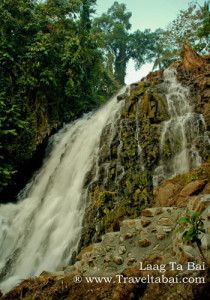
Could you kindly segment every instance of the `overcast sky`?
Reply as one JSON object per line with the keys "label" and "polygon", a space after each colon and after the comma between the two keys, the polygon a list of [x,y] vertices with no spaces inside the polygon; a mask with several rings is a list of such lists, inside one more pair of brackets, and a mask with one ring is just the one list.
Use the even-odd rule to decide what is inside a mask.
{"label": "overcast sky", "polygon": [[[130,21],[132,25],[132,31],[139,29],[142,31],[147,28],[149,28],[153,31],[158,28],[162,28],[165,29],[168,24],[176,18],[180,10],[186,10],[188,7],[189,0],[122,0],[124,1],[118,0],[119,3],[124,3],[129,11],[131,11],[132,15]],[[151,70],[153,64],[148,64],[142,67],[141,70],[136,72],[134,69],[134,62],[129,62],[127,70],[126,83],[129,84],[136,81],[140,80],[144,76]],[[95,16],[100,16],[103,12],[107,12],[107,9],[116,1],[112,0],[97,0],[96,11],[97,15]],[[203,5],[205,1],[203,0],[196,1],[201,5]]]}

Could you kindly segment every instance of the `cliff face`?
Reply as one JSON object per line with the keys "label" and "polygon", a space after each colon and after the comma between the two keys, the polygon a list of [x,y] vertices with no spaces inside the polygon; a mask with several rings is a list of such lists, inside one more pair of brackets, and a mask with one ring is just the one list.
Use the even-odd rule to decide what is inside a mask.
{"label": "cliff face", "polygon": [[104,130],[101,137],[99,155],[98,159],[93,164],[93,169],[87,177],[88,194],[86,200],[90,205],[84,219],[84,225],[86,229],[83,235],[81,242],[82,246],[87,245],[92,241],[97,239],[108,230],[111,230],[119,227],[119,220],[128,217],[134,217],[138,216],[143,208],[150,206],[153,201],[152,190],[152,171],[158,161],[159,153],[160,121],[167,119],[166,100],[161,88],[158,90],[151,82],[147,81],[131,86],[131,92],[124,95],[124,104],[114,124],[109,124]]}
{"label": "cliff face", "polygon": [[[186,45],[183,52],[183,62],[172,65],[177,75],[178,82],[168,82],[171,72],[165,74],[161,71],[151,73],[139,83],[134,84],[123,94],[118,97],[118,101],[123,101],[122,108],[117,116],[114,124],[110,124],[105,128],[101,137],[99,155],[86,179],[85,186],[89,186],[85,201],[90,204],[84,219],[84,228],[81,240],[80,247],[88,246],[92,241],[98,241],[105,232],[119,229],[119,221],[128,218],[139,216],[143,208],[150,207],[154,204],[154,197],[152,192],[154,185],[162,183],[164,179],[178,174],[173,174],[171,165],[177,164],[176,159],[181,164],[182,157],[175,154],[186,151],[189,157],[186,169],[179,168],[183,173],[196,167],[196,154],[204,163],[209,157],[209,140],[208,136],[209,112],[208,94],[209,90],[209,58],[201,58]],[[181,95],[181,102],[186,94],[188,104],[180,103],[170,106],[176,93]],[[198,114],[192,113],[191,117],[184,119],[186,104]],[[177,127],[177,122],[183,122],[185,127]],[[171,95],[169,99],[165,99],[167,94]],[[181,130],[185,131],[183,135]]]}
{"label": "cliff face", "polygon": [[[208,260],[210,243],[208,237],[210,231],[209,196],[210,192],[209,181],[209,93],[209,57],[199,57],[185,45],[183,55],[183,61],[174,64],[168,73],[161,71],[151,73],[141,81],[133,85],[118,97],[120,109],[113,123],[106,126],[101,137],[98,155],[92,163],[92,168],[85,178],[84,186],[89,188],[83,199],[88,204],[83,223],[84,228],[79,247],[83,249],[73,260],[73,265],[64,267],[62,271],[55,273],[43,272],[39,278],[27,280],[2,298],[5,299],[35,298],[40,299],[127,299],[157,299],[160,295],[167,299],[203,299],[209,296],[208,268],[195,270],[171,270],[170,265],[172,261],[185,266],[189,261],[201,265],[202,259],[195,244],[187,245],[183,244],[181,232],[176,233],[178,219],[192,211],[198,211],[203,216],[206,232],[202,237],[201,247]],[[140,270],[139,266],[140,260],[145,265],[167,265],[164,277],[184,278],[204,277],[206,284],[163,283],[140,283],[129,281],[116,284],[116,278],[135,278],[147,276],[161,276],[161,270]],[[87,283],[84,276],[110,276],[114,279],[109,283]],[[171,105],[178,92],[182,100],[176,106]],[[73,282],[75,274],[79,274],[84,281],[80,284]],[[187,156],[187,170],[182,168],[183,157]],[[185,126],[185,136],[177,124],[181,121]],[[184,174],[173,172],[175,167]],[[199,163],[204,162],[199,167],[195,162]],[[174,174],[178,176],[169,179]],[[185,117],[186,113],[190,118]]]}

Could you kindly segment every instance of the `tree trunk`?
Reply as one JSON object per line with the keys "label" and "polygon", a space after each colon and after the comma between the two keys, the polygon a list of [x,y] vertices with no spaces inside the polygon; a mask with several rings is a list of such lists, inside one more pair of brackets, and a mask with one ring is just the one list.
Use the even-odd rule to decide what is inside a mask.
{"label": "tree trunk", "polygon": [[120,50],[119,54],[116,58],[115,63],[115,79],[120,85],[124,85],[125,84],[124,81],[126,73],[126,66],[127,62],[126,57],[126,52],[124,47],[123,46]]}

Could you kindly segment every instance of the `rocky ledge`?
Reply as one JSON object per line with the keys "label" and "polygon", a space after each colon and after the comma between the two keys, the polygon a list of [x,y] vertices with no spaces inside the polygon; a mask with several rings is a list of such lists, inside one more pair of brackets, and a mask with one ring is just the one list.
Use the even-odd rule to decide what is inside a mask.
{"label": "rocky ledge", "polygon": [[[209,296],[209,276],[208,278],[209,267],[205,264],[200,256],[197,248],[192,244],[184,245],[182,239],[182,233],[176,230],[181,226],[177,222],[180,217],[185,215],[193,210],[200,212],[204,222],[204,227],[207,229],[201,240],[201,247],[205,256],[209,261],[209,255],[210,241],[209,237],[210,229],[210,211],[209,207],[210,199],[210,193],[205,195],[197,196],[188,201],[185,208],[167,207],[156,207],[143,210],[140,217],[136,219],[124,220],[121,224],[119,232],[111,232],[104,235],[101,242],[92,245],[83,250],[77,257],[77,261],[72,267],[65,267],[57,273],[51,273],[44,270],[38,278],[25,280],[17,287],[1,298],[5,300],[24,299],[38,299],[42,300],[47,299],[51,299],[55,300],[60,299],[117,299],[138,299],[151,300],[163,295],[164,299],[204,299]],[[89,276],[97,278],[107,278],[99,282],[88,282]],[[147,282],[138,282],[139,278],[146,278]],[[183,279],[191,280],[191,284],[183,283]],[[196,278],[203,278],[204,282],[198,282]],[[165,280],[165,283],[161,283],[160,280]],[[166,281],[170,278],[170,282]]]}
{"label": "rocky ledge", "polygon": [[198,196],[189,201],[185,209],[173,207],[161,207],[146,209],[142,211],[141,215],[138,219],[124,220],[120,227],[120,231],[107,233],[102,237],[102,242],[94,244],[81,252],[78,257],[79,261],[72,266],[64,269],[64,273],[74,273],[83,274],[86,276],[103,276],[121,271],[142,261],[148,256],[153,254],[155,255],[164,253],[171,256],[170,261],[177,261],[177,263],[185,264],[189,261],[194,261],[201,262],[196,248],[192,246],[185,246],[182,242],[182,234],[176,232],[180,225],[177,224],[178,219],[192,210],[200,212],[204,220],[204,225],[208,232],[202,236],[202,247],[208,258],[208,250],[210,247],[210,240],[208,235],[210,232],[210,209],[206,208],[210,205],[210,194]]}

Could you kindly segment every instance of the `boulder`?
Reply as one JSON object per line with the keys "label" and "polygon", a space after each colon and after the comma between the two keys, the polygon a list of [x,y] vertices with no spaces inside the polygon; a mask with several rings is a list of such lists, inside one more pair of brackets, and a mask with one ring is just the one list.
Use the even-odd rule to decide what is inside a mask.
{"label": "boulder", "polygon": [[117,96],[117,102],[118,102],[125,99],[128,95],[126,94],[128,93],[124,93]]}
{"label": "boulder", "polygon": [[181,185],[176,183],[168,182],[166,182],[159,187],[158,187],[153,190],[153,194],[155,197],[155,201],[159,207],[160,206],[163,207],[168,206],[168,202],[169,198],[174,197],[181,188]]}
{"label": "boulder", "polygon": [[202,190],[202,194],[210,194],[210,182],[208,182],[205,186],[203,192]]}
{"label": "boulder", "polygon": [[206,182],[206,180],[197,180],[195,181],[194,181],[188,184],[181,190],[180,195],[183,196],[190,196],[194,194],[199,193],[204,186],[205,186]]}

